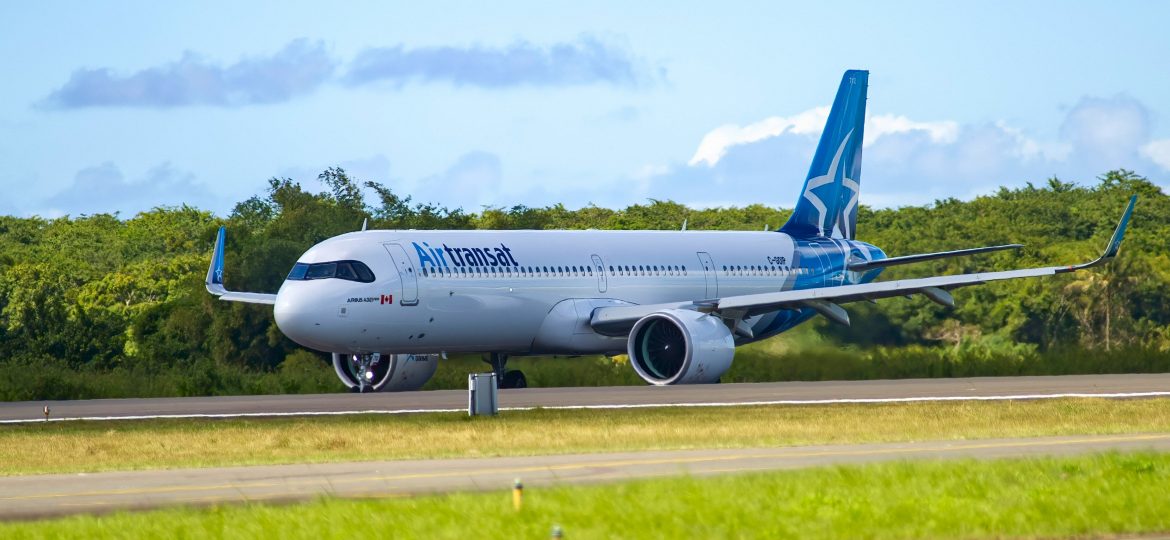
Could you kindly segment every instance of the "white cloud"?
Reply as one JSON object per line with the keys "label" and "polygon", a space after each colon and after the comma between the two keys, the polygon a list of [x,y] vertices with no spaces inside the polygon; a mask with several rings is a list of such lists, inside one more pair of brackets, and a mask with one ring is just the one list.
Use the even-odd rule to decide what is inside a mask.
{"label": "white cloud", "polygon": [[1140,152],[1143,156],[1153,162],[1166,171],[1170,171],[1170,139],[1153,140],[1141,147]]}
{"label": "white cloud", "polygon": [[[1056,176],[1066,180],[1091,182],[1094,177],[1112,169],[1127,168],[1143,173],[1170,171],[1170,139],[1150,140],[1150,114],[1142,103],[1122,94],[1111,98],[1085,97],[1067,111],[1056,139],[1038,139],[1027,131],[1003,121],[980,124],[961,124],[953,120],[920,121],[898,114],[877,114],[867,117],[863,181],[864,203],[884,207],[924,204],[947,197],[967,198],[993,192],[1000,186],[1018,186]],[[713,201],[744,205],[756,202],[789,207],[795,202],[829,109],[820,106],[789,117],[776,116],[742,126],[728,123],[706,134],[688,163],[671,165],[666,172],[646,167],[631,179],[638,181],[644,197],[692,202]]]}
{"label": "white cloud", "polygon": [[734,146],[753,143],[784,134],[791,134],[815,136],[821,132],[829,114],[829,107],[817,107],[790,117],[770,117],[758,122],[744,126],[729,124],[716,128],[704,136],[688,164],[692,166],[704,163],[708,166],[713,166],[726,155],[728,149]]}
{"label": "white cloud", "polygon": [[[711,167],[717,164],[727,153],[729,149],[735,146],[755,143],[765,139],[786,134],[803,135],[813,139],[819,136],[828,117],[830,108],[826,106],[813,108],[789,117],[775,116],[744,126],[729,124],[718,127],[705,135],[687,165],[693,166],[704,164]],[[872,115],[866,120],[864,145],[869,146],[884,136],[915,132],[925,133],[932,142],[946,144],[955,142],[960,128],[959,123],[952,121],[925,122],[912,120],[902,115]]]}
{"label": "white cloud", "polygon": [[1061,137],[1074,147],[1073,159],[1087,168],[1098,168],[1098,173],[1120,167],[1135,168],[1141,164],[1139,148],[1149,140],[1150,130],[1150,115],[1144,105],[1132,97],[1118,95],[1111,98],[1083,97],[1067,114],[1061,128]]}
{"label": "white cloud", "polygon": [[192,52],[187,52],[176,62],[144,69],[129,75],[116,73],[109,68],[76,70],[65,84],[47,97],[43,105],[61,109],[120,106],[161,108],[196,105],[234,106],[283,102],[314,91],[330,78],[337,64],[320,41],[313,43],[304,38],[293,40],[280,51],[270,57],[246,58],[226,67],[207,60]]}
{"label": "white cloud", "polygon": [[889,135],[919,131],[927,134],[932,142],[936,143],[947,144],[953,143],[957,138],[959,133],[959,123],[952,121],[926,122],[914,121],[904,116],[887,114],[870,116],[867,120],[865,127],[865,139],[863,144],[867,146],[871,145],[881,137]]}

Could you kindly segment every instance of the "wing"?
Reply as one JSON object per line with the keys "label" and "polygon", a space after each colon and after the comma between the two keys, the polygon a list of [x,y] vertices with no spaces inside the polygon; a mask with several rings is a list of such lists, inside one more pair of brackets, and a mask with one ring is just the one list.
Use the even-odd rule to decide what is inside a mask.
{"label": "wing", "polygon": [[953,306],[954,301],[948,290],[995,281],[1052,275],[1086,269],[1103,264],[1117,256],[1136,201],[1133,195],[1103,254],[1095,260],[1081,265],[1048,267],[933,277],[756,294],[728,297],[712,300],[646,305],[603,307],[593,311],[591,326],[599,333],[613,336],[624,335],[642,317],[664,309],[691,309],[716,313],[728,318],[737,319],[784,309],[812,308],[833,321],[845,324],[849,323],[848,314],[839,304],[858,301],[921,294],[938,303]]}
{"label": "wing", "polygon": [[223,284],[224,252],[225,228],[221,226],[218,231],[217,237],[212,259],[205,280],[205,285],[208,292],[222,300],[240,302],[273,305],[276,301],[276,294],[227,291]]}

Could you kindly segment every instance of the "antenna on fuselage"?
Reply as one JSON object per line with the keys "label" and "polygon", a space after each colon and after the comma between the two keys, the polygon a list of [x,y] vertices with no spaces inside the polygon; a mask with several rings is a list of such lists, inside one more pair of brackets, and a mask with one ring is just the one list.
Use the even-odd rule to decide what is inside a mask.
{"label": "antenna on fuselage", "polygon": [[681,231],[686,231],[687,229],[687,220],[685,217],[684,220],[682,224]]}
{"label": "antenna on fuselage", "polygon": [[766,232],[770,230],[770,226],[769,224],[765,224],[764,229],[765,233]]}
{"label": "antenna on fuselage", "polygon": [[365,218],[364,217],[362,226],[361,231],[365,231],[367,230],[368,218]]}

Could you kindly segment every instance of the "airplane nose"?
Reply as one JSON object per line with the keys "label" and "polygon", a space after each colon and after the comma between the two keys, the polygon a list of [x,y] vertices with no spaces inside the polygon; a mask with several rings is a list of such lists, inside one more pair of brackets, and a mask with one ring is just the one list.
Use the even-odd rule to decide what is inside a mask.
{"label": "airplane nose", "polygon": [[322,306],[317,306],[304,294],[297,294],[289,291],[287,286],[282,286],[273,308],[274,319],[281,332],[294,341],[304,346],[320,350],[330,350],[325,342],[327,335],[324,317],[325,313]]}

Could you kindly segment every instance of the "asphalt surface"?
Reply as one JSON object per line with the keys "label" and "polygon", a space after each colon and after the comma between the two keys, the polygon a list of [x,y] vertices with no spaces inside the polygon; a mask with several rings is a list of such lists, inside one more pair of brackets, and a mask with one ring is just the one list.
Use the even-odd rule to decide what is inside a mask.
{"label": "asphalt surface", "polygon": [[[1068,396],[1136,397],[1170,396],[1170,374],[1140,374],[1132,375],[1098,375],[810,382],[796,382],[707,385],[547,388],[499,391],[500,408],[570,408],[587,407],[610,408],[670,405],[798,404],[803,403],[865,402],[967,399],[1031,399]],[[83,419],[225,416],[251,416],[307,414],[392,413],[467,410],[467,392],[463,390],[395,393],[241,396],[20,402],[0,402],[0,423],[44,420],[44,406],[50,407],[50,420]]]}
{"label": "asphalt surface", "polygon": [[80,513],[95,513],[176,505],[203,505],[244,502],[305,500],[324,495],[347,497],[390,497],[453,491],[510,489],[515,478],[521,478],[527,490],[543,486],[600,482],[688,474],[697,476],[898,460],[966,458],[995,459],[1047,455],[1067,455],[1105,451],[1170,450],[1170,434],[1121,435],[798,447],[678,451],[467,459],[396,461],[49,475],[0,478],[0,519],[29,519]]}

